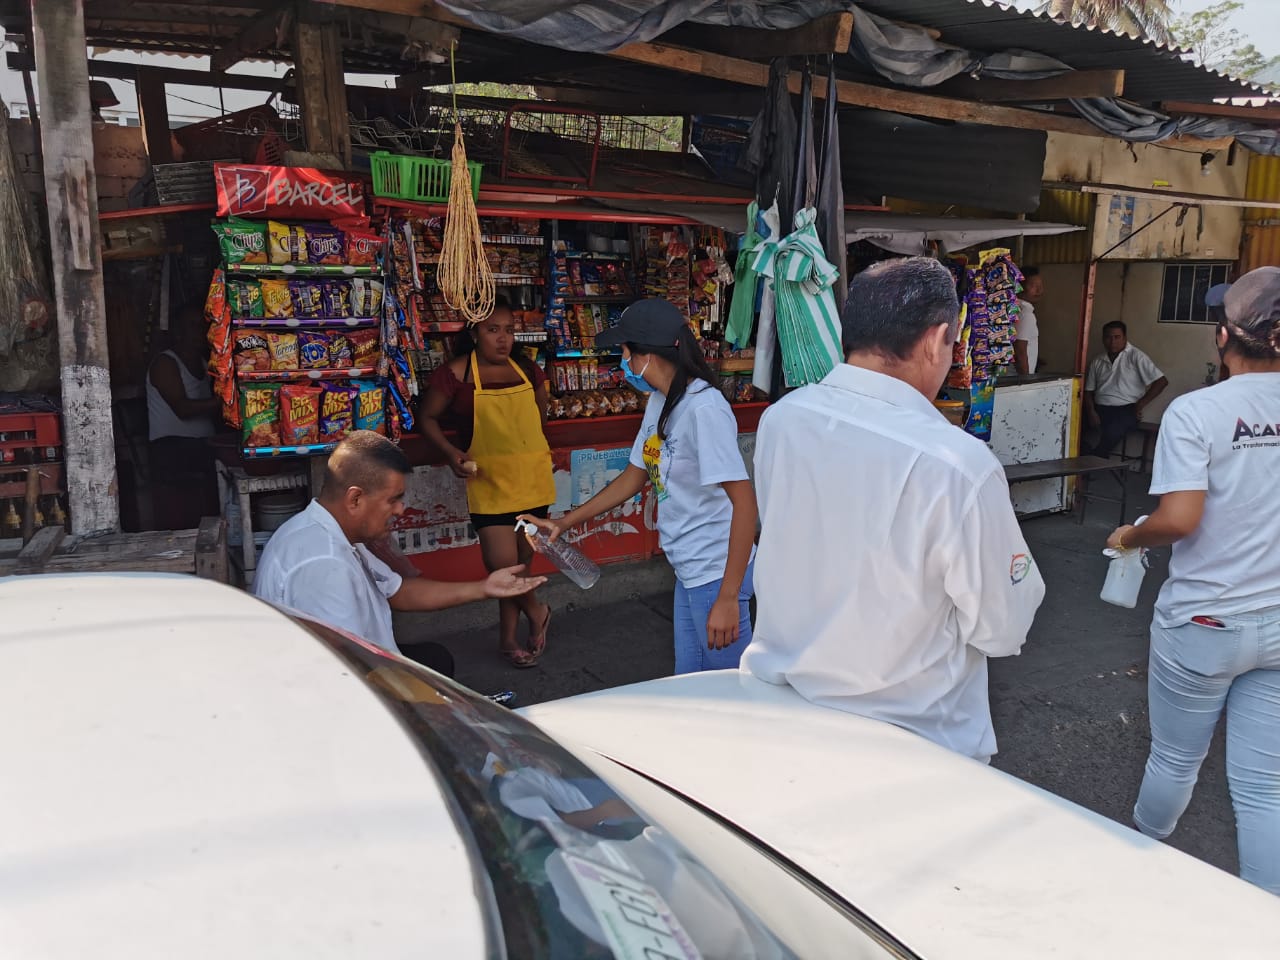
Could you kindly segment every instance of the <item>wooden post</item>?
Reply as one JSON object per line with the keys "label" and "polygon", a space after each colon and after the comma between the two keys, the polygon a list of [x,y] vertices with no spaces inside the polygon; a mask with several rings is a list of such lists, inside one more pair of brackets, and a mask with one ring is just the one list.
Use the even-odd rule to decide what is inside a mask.
{"label": "wooden post", "polygon": [[174,158],[167,106],[166,83],[163,76],[145,68],[138,68],[136,88],[144,145],[151,163],[155,164],[172,163]]}
{"label": "wooden post", "polygon": [[345,168],[350,166],[351,147],[341,41],[336,23],[307,23],[300,17],[294,29],[293,56],[298,75],[297,85],[307,152],[333,154],[339,158]]}
{"label": "wooden post", "polygon": [[83,7],[83,0],[31,0],[32,34],[41,97],[43,160],[60,357],[68,503],[73,534],[88,534],[117,530],[119,514],[98,216]]}

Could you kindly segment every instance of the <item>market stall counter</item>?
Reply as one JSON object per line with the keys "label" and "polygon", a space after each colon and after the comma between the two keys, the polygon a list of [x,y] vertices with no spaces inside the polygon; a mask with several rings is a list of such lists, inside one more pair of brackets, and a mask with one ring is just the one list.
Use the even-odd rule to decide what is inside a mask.
{"label": "market stall counter", "polygon": [[[465,482],[455,476],[437,452],[419,433],[403,436],[401,445],[415,468],[408,479],[404,514],[396,521],[395,532],[402,549],[425,576],[438,580],[465,581],[485,575],[478,542],[469,518]],[[634,414],[548,422],[546,431],[552,452],[557,499],[550,509],[552,518],[561,516],[590,499],[625,469],[643,416]],[[565,535],[597,563],[603,564],[645,560],[659,553],[654,501],[647,489],[635,499]],[[749,472],[752,466],[756,430],[767,403],[741,403],[733,406],[739,429],[739,444]],[[551,574],[555,568],[540,558],[535,558],[534,572]]]}

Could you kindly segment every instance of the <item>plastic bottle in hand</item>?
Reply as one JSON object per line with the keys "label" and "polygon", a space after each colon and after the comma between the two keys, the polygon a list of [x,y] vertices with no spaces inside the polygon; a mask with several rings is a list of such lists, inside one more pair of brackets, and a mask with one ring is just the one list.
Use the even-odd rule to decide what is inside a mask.
{"label": "plastic bottle in hand", "polygon": [[577,548],[561,540],[552,541],[538,526],[522,520],[516,522],[516,531],[525,535],[537,552],[546,556],[571,580],[582,589],[589,589],[600,579],[600,571],[597,565]]}
{"label": "plastic bottle in hand", "polygon": [[[1131,609],[1135,607],[1147,566],[1146,549],[1137,548],[1118,550],[1109,548],[1103,553],[1111,558],[1106,577],[1100,596],[1103,601],[1119,606]],[[1148,518],[1144,515],[1136,521],[1135,526],[1139,525]]]}

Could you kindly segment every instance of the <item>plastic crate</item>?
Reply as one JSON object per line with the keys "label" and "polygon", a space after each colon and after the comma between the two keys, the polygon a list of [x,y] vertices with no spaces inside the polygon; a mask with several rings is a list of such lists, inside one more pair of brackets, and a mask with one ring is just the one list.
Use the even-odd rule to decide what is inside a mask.
{"label": "plastic crate", "polygon": [[52,412],[31,412],[27,413],[0,413],[0,463],[13,462],[20,451],[35,459],[47,459],[39,454],[46,450],[60,448],[62,444],[59,414]]}
{"label": "plastic crate", "polygon": [[[370,163],[375,196],[388,198],[431,203],[445,203],[449,200],[451,177],[451,161],[432,158],[394,154],[380,151],[370,155]],[[467,162],[471,176],[473,200],[478,200],[482,168],[482,163]]]}

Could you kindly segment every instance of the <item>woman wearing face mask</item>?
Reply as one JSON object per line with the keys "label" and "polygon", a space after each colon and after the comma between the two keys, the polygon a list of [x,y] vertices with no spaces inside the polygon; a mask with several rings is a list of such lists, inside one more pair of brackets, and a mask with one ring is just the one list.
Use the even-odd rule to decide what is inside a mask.
{"label": "woman wearing face mask", "polygon": [[[459,356],[434,372],[419,414],[424,435],[443,455],[455,475],[466,481],[471,519],[478,536],[486,568],[492,571],[530,562],[532,551],[527,540],[513,529],[518,514],[545,518],[555,495],[550,448],[544,432],[547,406],[546,375],[516,347],[514,318],[508,305],[500,298],[490,316],[460,335]],[[500,600],[500,653],[516,668],[533,667],[545,650],[552,610],[531,592],[515,598]],[[521,612],[529,622],[529,642],[522,647],[517,637]],[[458,445],[448,441],[441,421],[457,430]]]}
{"label": "woman wearing face mask", "polygon": [[634,387],[651,394],[627,469],[591,500],[558,521],[536,520],[554,540],[562,531],[609,511],[640,493],[647,482],[653,484],[661,546],[677,575],[674,609],[676,674],[735,667],[752,634],[749,613],[757,513],[756,501],[737,442],[737,424],[729,403],[720,392],[689,325],[672,303],[652,298],[635,303],[624,312],[617,327],[595,337],[597,347],[623,346],[623,370]]}
{"label": "woman wearing face mask", "polygon": [[1266,267],[1250,272],[1226,289],[1210,290],[1218,350],[1231,378],[1175,399],[1162,417],[1151,487],[1161,502],[1143,525],[1119,527],[1107,544],[1120,549],[1173,546],[1168,578],[1156,601],[1151,634],[1149,704],[1152,744],[1133,819],[1146,835],[1162,840],[1172,833],[1189,801],[1218,720],[1226,711],[1227,775],[1237,821],[1241,877],[1280,896],[1280,547],[1280,515],[1275,508],[1274,488],[1280,464],[1280,268]]}

